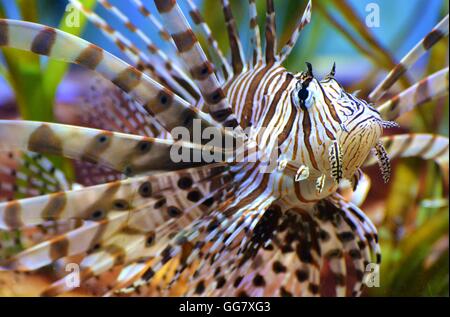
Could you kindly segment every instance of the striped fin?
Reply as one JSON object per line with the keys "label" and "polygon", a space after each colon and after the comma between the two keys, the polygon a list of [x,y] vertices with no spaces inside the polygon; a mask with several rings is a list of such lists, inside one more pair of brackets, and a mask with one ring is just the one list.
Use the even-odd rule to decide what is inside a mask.
{"label": "striped fin", "polygon": [[171,36],[174,41],[180,56],[189,70],[192,77],[199,87],[205,102],[209,107],[208,113],[213,117],[213,119],[220,123],[225,127],[237,128],[239,124],[234,115],[226,97],[214,73],[214,67],[208,60],[195,35],[178,5],[175,0],[155,0],[155,3]]}
{"label": "striped fin", "polygon": [[[300,210],[294,208],[284,211],[279,210],[271,214],[268,210],[254,231],[255,236],[250,240],[248,245],[244,248],[242,260],[247,259],[238,271],[235,278],[244,277],[239,283],[234,280],[235,295],[245,294],[252,296],[319,296],[320,275],[318,259],[320,251],[316,243],[315,227],[311,218]],[[253,251],[251,247],[260,239],[262,240],[258,249]],[[273,234],[268,233],[272,226],[274,226]],[[264,224],[270,226],[264,229]]]}
{"label": "striped fin", "polygon": [[85,8],[82,3],[77,0],[70,0],[74,7],[81,11],[95,26],[101,30],[105,37],[117,46],[126,56],[132,60],[135,66],[156,79],[165,86],[181,96],[190,103],[195,104],[199,96],[199,93],[195,85],[185,73],[174,63],[158,47],[117,8],[108,2],[103,0],[98,2],[124,23],[125,27],[131,32],[136,34],[143,42],[150,56],[142,52],[139,48],[120,32],[90,9]]}
{"label": "striped fin", "polygon": [[[85,256],[80,263],[80,278],[81,282],[85,282],[93,277],[98,278],[102,274],[120,267],[127,262],[131,262],[138,257],[136,253],[152,249],[153,233],[143,234],[130,231],[125,228],[118,231],[106,239],[104,244],[100,243],[94,246],[94,251]],[[71,290],[76,286],[66,283],[66,278],[64,277],[55,282],[41,294],[45,296],[56,296]]]}
{"label": "striped fin", "polygon": [[[348,211],[348,207],[339,205],[334,200],[318,203],[312,216],[304,210],[296,208],[285,210],[280,208],[277,203],[266,211],[255,227],[247,231],[247,235],[232,237],[237,241],[231,244],[221,255],[212,253],[207,258],[210,264],[201,270],[198,266],[192,278],[188,279],[185,296],[220,296],[232,294],[238,296],[318,296],[321,292],[321,272],[326,263],[331,266],[335,281],[336,294],[343,296],[347,293],[346,285],[347,279],[345,263],[350,258],[357,271],[358,282],[354,286],[355,295],[361,288],[365,265],[371,261],[370,250],[378,250],[374,241],[376,236],[364,217],[353,215],[356,211]],[[237,249],[243,236],[249,237],[245,246]],[[212,247],[206,246],[201,250],[202,254]],[[211,238],[216,242],[217,235]],[[189,269],[185,274],[192,274]]]}
{"label": "striped fin", "polygon": [[92,163],[85,161],[74,160],[73,163],[74,164],[75,178],[78,184],[82,186],[91,186],[115,181],[122,180],[127,177],[123,174],[105,166]]}
{"label": "striped fin", "polygon": [[[152,198],[154,203],[159,202],[164,209],[173,203],[179,208],[186,208],[199,201],[225,184],[230,178],[223,178],[223,170],[216,165],[174,172],[167,172],[154,176],[134,177],[105,184],[19,200],[0,204],[0,229],[9,230],[33,226],[49,221],[54,221],[74,219],[83,220],[100,220],[106,217],[110,210],[128,210],[142,205]],[[204,205],[208,207],[214,205],[214,197]]]}
{"label": "striped fin", "polygon": [[[320,242],[320,251],[323,258],[322,259],[321,268],[327,263],[329,266],[331,274],[334,279],[334,286],[335,296],[342,297],[346,295],[346,287],[347,275],[344,243],[339,238],[340,231],[339,225],[343,222],[336,210],[336,206],[325,201],[320,201],[317,207],[317,213],[316,217],[319,229]],[[337,213],[337,215],[332,215],[333,211]]]}
{"label": "striped fin", "polygon": [[[272,205],[272,200],[262,205],[243,199],[243,207],[238,209],[232,203],[227,213],[234,212],[231,218],[218,215],[210,219],[210,223],[206,222],[208,235],[205,241],[214,241],[212,245],[207,243],[199,252],[205,254],[204,259],[197,267],[194,276],[190,279],[184,295],[191,296],[222,296],[227,293],[236,296],[264,296],[283,295],[282,290],[278,294],[276,285],[280,282],[280,278],[269,278],[268,274],[272,271],[273,261],[277,260],[276,256],[279,246],[284,239],[287,227],[295,222],[292,217],[282,219],[282,211],[276,203]],[[292,264],[293,258],[282,256],[279,261],[287,261],[284,265]],[[283,223],[284,228],[278,232],[277,227]],[[307,230],[296,230],[302,234],[306,234]],[[275,234],[277,238],[272,238]],[[303,247],[308,248],[308,244]]]}
{"label": "striped fin", "polygon": [[346,221],[350,220],[354,224],[353,231],[358,234],[361,241],[363,241],[358,244],[366,244],[360,246],[361,250],[365,250],[366,254],[370,259],[370,262],[377,264],[381,264],[381,256],[380,247],[378,243],[378,235],[377,231],[375,227],[371,221],[364,213],[360,208],[344,199],[338,194],[334,194],[330,199],[334,205],[344,212]]}
{"label": "striped fin", "polygon": [[174,43],[169,33],[155,16],[151,14],[151,13],[144,4],[141,0],[131,0],[130,2],[136,7],[138,11],[158,32],[159,37],[165,42],[168,42],[174,44]]}
{"label": "striped fin", "polygon": [[294,30],[289,39],[280,51],[279,56],[280,63],[281,63],[288,57],[298,40],[300,34],[303,29],[306,25],[310,23],[311,19],[311,10],[312,4],[311,0],[310,0],[307,5],[303,13],[302,17],[298,21],[296,25]]}
{"label": "striped fin", "polygon": [[373,149],[374,155],[377,158],[380,169],[384,183],[388,183],[389,179],[390,179],[391,169],[390,159],[384,147],[382,142],[380,141],[375,145]]}
{"label": "striped fin", "polygon": [[[171,139],[171,135],[156,121],[154,117],[150,116],[141,108],[139,104],[115,86],[99,76],[93,76],[91,81],[88,83],[89,88],[80,102],[80,118],[82,125],[92,128],[165,139]],[[77,183],[89,186],[113,181],[123,179],[124,175],[111,169],[101,165],[97,165],[89,162],[75,160],[74,163]]]}
{"label": "striped fin", "polygon": [[[187,246],[189,253],[192,248],[192,243],[188,240],[192,237],[186,236],[192,226],[193,222],[196,218],[206,214],[205,211],[199,213],[195,211],[200,205],[205,203],[214,192],[206,196],[200,200],[191,208],[184,210],[181,216],[173,225],[167,224],[157,229],[153,241],[155,241],[151,248],[146,251],[141,248],[130,248],[130,244],[126,244],[126,248],[129,248],[129,254],[127,262],[138,260],[143,261],[151,259],[151,263],[142,268],[136,272],[140,275],[133,277],[128,276],[128,281],[133,282],[125,287],[126,283],[119,285],[116,288],[116,294],[122,294],[140,293],[142,288],[155,282],[154,279],[156,275],[164,269],[166,265],[184,253]],[[167,285],[161,285],[158,287],[167,287]]]}
{"label": "striped fin", "polygon": [[158,56],[162,61],[161,65],[154,68],[164,67],[165,71],[169,73],[178,85],[183,87],[185,93],[190,94],[195,100],[185,99],[191,103],[195,103],[199,98],[199,92],[196,86],[187,74],[161,50],[159,49],[145,33],[134,24],[129,19],[121,10],[114,6],[107,0],[99,0],[99,2],[103,7],[111,12],[122,21],[126,28],[137,35],[142,40],[150,54]]}
{"label": "striped fin", "polygon": [[[81,265],[82,270],[94,257],[96,262],[89,266],[91,270],[98,274],[119,264],[115,261],[124,261],[127,256],[136,258],[138,249],[144,246],[150,247],[153,243],[155,229],[174,217],[166,208],[160,208],[156,198],[148,198],[143,204],[132,209],[114,204],[105,217],[98,220],[86,222],[86,225],[64,234],[43,242],[12,257],[4,266],[9,269],[13,268],[22,271],[30,271],[49,264],[60,258],[75,255],[87,251],[96,250],[93,254],[89,255],[82,260]],[[97,270],[92,268],[98,266]],[[147,222],[142,223],[146,218]],[[141,252],[140,256],[145,256]]]}
{"label": "striped fin", "polygon": [[172,158],[172,145],[180,149],[185,149],[197,157],[202,158],[203,150],[217,151],[185,142],[175,142],[171,140],[165,140],[107,131],[59,124],[24,121],[0,120],[0,134],[2,138],[0,145],[0,151],[23,150],[58,155],[74,159],[79,159],[102,164],[127,175],[160,170],[172,170],[201,165],[201,162],[175,162]]}
{"label": "striped fin", "polygon": [[232,69],[223,53],[220,48],[217,41],[213,36],[212,32],[208,25],[205,21],[199,9],[192,0],[187,0],[187,3],[190,9],[189,13],[192,19],[195,24],[200,26],[200,30],[201,30],[208,44],[208,48],[211,56],[216,56],[218,61],[219,62],[215,63],[217,69],[221,65],[220,69],[223,73],[222,75],[221,84],[224,84],[227,80],[231,78],[233,73]]}
{"label": "striped fin", "polygon": [[184,126],[191,130],[193,119],[201,119],[203,128],[210,126],[205,115],[169,90],[165,88],[146,75],[102,49],[79,38],[59,30],[28,22],[9,20],[0,20],[0,35],[1,41],[0,46],[7,46],[49,56],[55,59],[79,64],[97,72],[111,81],[139,102],[149,114],[154,115],[167,131],[171,131],[173,127]]}
{"label": "striped fin", "polygon": [[[132,292],[152,282],[155,272],[159,271],[165,264],[180,256],[186,246],[190,245],[194,246],[187,259],[183,261],[182,269],[192,264],[199,263],[198,260],[207,258],[212,255],[213,250],[220,246],[224,237],[220,231],[226,229],[229,236],[236,233],[238,229],[241,233],[243,228],[237,228],[232,226],[227,226],[227,223],[233,224],[238,219],[239,215],[233,215],[233,219],[229,221],[223,215],[224,209],[230,204],[230,199],[226,199],[220,206],[215,207],[213,212],[206,214],[197,221],[186,223],[182,232],[181,232],[167,245],[158,258],[158,261],[149,269],[150,275],[146,274],[148,277],[137,281],[128,288],[119,291],[122,293],[127,293]],[[248,199],[244,199],[243,204],[245,205]],[[174,279],[180,278],[180,275],[176,275]],[[207,265],[207,261],[203,261],[203,264]],[[225,218],[225,221],[218,220]],[[182,273],[187,271],[183,269]]]}
{"label": "striped fin", "polygon": [[[381,138],[381,139],[391,160],[396,158],[409,157],[416,157],[428,160],[434,160],[441,168],[445,183],[448,185],[448,181],[449,173],[448,169],[449,161],[449,140],[447,137],[431,134],[399,134],[401,135],[386,136]],[[369,166],[377,162],[374,158],[370,158],[365,162],[364,166]]]}
{"label": "striped fin", "polygon": [[[94,286],[103,279],[107,280],[107,287],[99,290],[100,293],[95,295],[105,295],[115,284],[120,282],[119,278],[130,248],[135,248],[139,245],[142,249],[151,247],[145,243],[145,236],[140,235],[124,234],[119,234],[113,236],[113,241],[117,241],[119,244],[110,244],[94,252],[87,255],[80,263],[80,282],[86,285],[94,281]],[[71,291],[76,287],[66,281],[67,277],[65,276],[54,282],[41,293],[41,296],[57,296]],[[108,276],[109,272],[119,272],[119,276]],[[130,264],[140,267],[142,264],[138,262]],[[139,274],[137,270],[128,273]]]}
{"label": "striped fin", "polygon": [[[132,178],[125,180],[85,188],[24,199],[7,203],[0,204],[0,229],[10,230],[37,225],[48,221],[52,221],[74,219],[82,219],[86,220],[93,219],[101,220],[116,206],[120,209],[128,210],[135,203],[136,199],[144,199],[162,190],[161,185],[158,184],[156,180],[148,177],[140,178]],[[86,207],[80,208],[81,204]]]}
{"label": "striped fin", "polygon": [[256,5],[255,0],[249,0],[249,20],[250,20],[249,24],[251,35],[250,39],[251,53],[252,51],[251,57],[251,61],[248,63],[254,67],[259,63],[262,63],[262,55],[261,40],[260,29],[258,23],[258,18],[257,9]]}
{"label": "striped fin", "polygon": [[383,80],[369,95],[369,100],[375,102],[379,100],[392,86],[416,61],[436,44],[440,40],[448,35],[449,29],[449,15],[447,14],[445,18],[436,25],[431,32],[426,35],[415,47],[411,49]]}
{"label": "striped fin", "polygon": [[265,56],[265,61],[267,65],[275,63],[277,56],[277,37],[276,33],[275,12],[273,0],[266,0],[266,18],[265,37],[266,41]]}
{"label": "striped fin", "polygon": [[[336,194],[331,197],[323,200],[316,206],[317,212],[315,216],[318,222],[322,256],[329,266],[334,276],[335,288],[335,295],[340,296],[344,296],[350,294],[353,296],[358,296],[362,290],[365,268],[368,263],[372,262],[372,254],[377,262],[381,259],[379,250],[377,233],[373,225],[363,212],[351,203],[347,202],[340,196]],[[355,273],[356,281],[351,292],[348,291],[349,281],[346,274],[346,263],[350,260],[352,262]]]}
{"label": "striped fin", "polygon": [[241,42],[239,37],[238,30],[236,24],[235,18],[234,18],[230,4],[228,0],[221,0],[222,7],[226,25],[231,51],[232,64],[233,68],[234,76],[238,75],[245,71],[246,67],[245,63],[245,58]]}
{"label": "striped fin", "polygon": [[[124,208],[127,203],[122,199],[115,199],[116,202],[120,200],[122,207],[115,203],[107,216],[98,220],[86,222],[86,225],[38,244],[12,257],[2,264],[3,269],[33,270],[56,261],[57,259],[87,251],[94,251],[83,259],[80,264],[83,281],[92,276],[97,276],[117,265],[128,263],[160,253],[170,241],[174,231],[181,231],[185,226],[182,221],[185,216],[194,217],[205,213],[210,205],[204,203],[210,198],[206,192],[203,199],[189,201],[191,190],[179,182],[184,178],[178,178],[177,186],[181,189],[177,191],[170,190],[170,195],[165,196],[163,204],[157,187],[155,193],[150,189],[145,192],[145,198],[140,206],[134,201]],[[68,290],[59,280],[50,289],[45,292],[46,295],[55,295]],[[140,195],[144,194],[141,186],[149,182],[142,179],[137,190]],[[207,184],[215,177],[213,173],[213,178],[209,177],[199,181]],[[168,184],[164,182],[158,186],[165,191]],[[182,197],[187,194],[187,203],[181,203]],[[139,184],[130,179],[129,183],[135,187]],[[105,193],[103,199],[111,199],[109,194]],[[160,177],[154,177],[155,182],[161,181]],[[132,204],[137,204],[135,209]],[[132,191],[126,188],[125,191]]]}
{"label": "striped fin", "polygon": [[385,120],[394,120],[404,113],[409,111],[435,98],[448,94],[449,86],[449,68],[447,67],[423,79],[419,82],[400,93],[389,100],[381,104],[377,109]]}
{"label": "striped fin", "polygon": [[370,221],[356,205],[346,201],[340,195],[334,195],[332,198],[333,204],[337,207],[336,210],[342,218],[339,225],[346,227],[345,231],[342,231],[337,235],[344,245],[346,253],[353,263],[353,267],[355,271],[356,281],[351,291],[350,295],[355,296],[360,296],[364,286],[366,266],[370,263],[380,264],[381,258],[380,249],[378,243],[378,237],[376,232],[373,228]]}
{"label": "striped fin", "polygon": [[[342,264],[344,251],[348,254],[358,272],[358,281],[354,286],[354,292],[357,296],[362,284],[364,266],[371,261],[371,252],[380,260],[376,233],[373,226],[360,210],[347,204],[345,211],[331,199],[317,215],[324,222],[330,221],[334,224],[331,229],[336,238],[331,243],[324,233],[319,237],[315,222],[307,220],[309,214],[302,212],[283,213],[277,208],[267,211],[261,219],[249,218],[245,221],[238,213],[232,217],[239,223],[228,222],[226,217],[221,221],[219,217],[208,225],[206,242],[191,251],[189,258],[196,259],[202,254],[203,265],[188,266],[178,277],[183,285],[181,293],[161,293],[165,295],[174,294],[193,296],[219,296],[232,293],[236,296],[274,296],[319,295],[320,287],[319,257],[320,251],[315,243],[307,242],[325,239],[322,243],[328,242],[328,246],[322,245],[327,254],[327,261],[340,262],[334,265],[334,272],[336,280],[336,291],[343,296],[345,288],[342,283],[345,278],[345,268]],[[248,240],[248,246],[236,249],[237,246],[242,246],[242,238],[247,235],[233,234],[241,226],[247,226],[254,237]],[[124,290],[125,293],[133,292],[148,284],[149,278],[145,278],[134,283],[132,287]],[[175,259],[182,250],[172,246],[164,251],[168,260]],[[219,239],[225,242],[226,250],[214,248]],[[156,269],[149,269],[145,274],[151,278],[155,276]],[[225,235],[225,228],[229,228],[234,227],[229,233]],[[332,220],[342,214],[342,221]],[[253,220],[258,224],[254,227],[250,224]],[[284,238],[286,234],[290,235],[289,240]],[[179,284],[172,284],[171,289]],[[300,222],[295,222],[296,217]],[[290,240],[294,245],[289,245]],[[339,252],[335,251],[340,246]],[[298,238],[299,243],[295,245]],[[225,241],[236,241],[230,243]]]}
{"label": "striped fin", "polygon": [[4,230],[0,229],[0,235],[2,238],[2,244],[0,247],[0,262],[8,259],[26,249],[32,248],[36,245],[48,240],[54,237],[76,229],[83,225],[84,221],[73,220],[75,221],[65,221],[45,222],[39,225],[20,229],[22,230]]}
{"label": "striped fin", "polygon": [[[189,93],[174,80],[178,74],[174,71],[179,69],[169,69],[168,64],[164,63],[165,55],[157,49],[156,45],[147,45],[147,50],[151,53],[150,57],[142,52],[142,51],[120,32],[115,29],[107,22],[90,9],[85,8],[78,0],[70,0],[74,7],[81,11],[96,27],[100,29],[107,39],[108,39],[113,43],[132,61],[133,65],[146,74],[154,78],[160,83],[181,96],[189,102],[194,103],[193,95],[198,96],[190,85],[186,87],[191,88]],[[160,69],[165,69],[161,73]]]}

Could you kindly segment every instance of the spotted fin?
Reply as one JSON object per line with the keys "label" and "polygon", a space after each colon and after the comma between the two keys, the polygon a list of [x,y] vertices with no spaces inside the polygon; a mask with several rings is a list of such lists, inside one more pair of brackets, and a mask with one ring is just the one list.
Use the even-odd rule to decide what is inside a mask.
{"label": "spotted fin", "polygon": [[251,56],[251,60],[249,64],[255,67],[258,63],[262,63],[262,54],[261,39],[260,30],[258,22],[258,18],[257,9],[256,5],[255,0],[249,0],[249,27],[251,35],[250,41],[251,51],[252,51]]}
{"label": "spotted fin", "polygon": [[[128,175],[160,170],[175,170],[194,166],[205,165],[201,163],[203,146],[199,146],[184,142],[177,142],[133,135],[81,127],[58,124],[26,121],[0,120],[0,132],[2,139],[0,150],[9,151],[19,149],[42,153],[58,155],[74,159],[79,159],[101,164]],[[197,162],[192,162],[190,158],[185,162],[181,156],[179,162],[173,159],[173,145],[178,149],[185,149],[201,159]],[[217,149],[213,151],[221,151]]]}
{"label": "spotted fin", "polygon": [[124,15],[120,9],[113,5],[108,1],[99,1],[99,4],[109,11],[122,22],[129,32],[135,33],[143,43],[147,49],[146,54],[142,51],[131,41],[109,23],[103,19],[93,11],[86,8],[79,0],[70,0],[73,6],[85,15],[95,26],[101,30],[103,34],[133,61],[133,65],[157,80],[166,87],[182,97],[191,104],[195,104],[199,96],[198,92],[195,85],[183,70],[175,63],[163,52],[159,49],[145,33],[135,25]]}
{"label": "spotted fin", "polygon": [[167,131],[171,131],[174,127],[183,126],[191,131],[193,120],[198,118],[202,123],[202,128],[217,124],[208,119],[206,115],[169,90],[135,68],[100,48],[84,40],[59,30],[28,22],[2,19],[0,23],[0,40],[0,46],[6,46],[33,52],[40,55],[45,55],[58,60],[79,64],[97,72],[115,84],[141,104],[148,113],[156,118]]}
{"label": "spotted fin", "polygon": [[[187,283],[183,295],[194,296],[222,296],[227,293],[236,296],[316,296],[322,293],[322,277],[326,267],[331,267],[335,295],[343,296],[347,294],[360,295],[366,264],[379,260],[379,248],[376,243],[377,237],[372,224],[356,207],[337,196],[332,199],[322,201],[315,207],[312,214],[299,209],[282,207],[276,202],[265,211],[255,227],[249,226],[245,218],[241,219],[240,223],[249,229],[237,235],[227,235],[215,225],[209,235],[213,242],[225,234],[226,240],[234,241],[213,252],[212,243],[205,243],[199,252],[204,255],[204,265],[197,264],[184,272],[183,283]],[[350,286],[346,271],[346,261],[350,261],[356,270],[357,282]],[[243,246],[241,242],[243,237],[248,237]]]}

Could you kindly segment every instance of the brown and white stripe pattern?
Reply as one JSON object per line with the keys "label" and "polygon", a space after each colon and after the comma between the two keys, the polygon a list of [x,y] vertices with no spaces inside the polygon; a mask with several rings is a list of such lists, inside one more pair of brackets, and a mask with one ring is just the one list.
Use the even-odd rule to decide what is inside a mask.
{"label": "brown and white stripe pattern", "polygon": [[235,76],[241,74],[246,66],[244,65],[245,60],[242,46],[238,32],[235,19],[234,18],[229,1],[227,0],[221,0],[225,22],[227,29],[228,36],[230,44],[232,65],[233,67],[233,72]]}
{"label": "brown and white stripe pattern", "polygon": [[260,30],[258,22],[258,18],[257,9],[256,5],[255,0],[249,0],[249,28],[251,35],[250,42],[252,54],[249,64],[253,67],[262,62],[262,56],[261,41]]}
{"label": "brown and white stripe pattern", "polygon": [[198,85],[202,94],[204,101],[209,107],[208,111],[215,120],[227,127],[236,128],[239,124],[233,114],[227,99],[214,73],[214,67],[208,60],[195,35],[178,5],[175,0],[156,0],[155,3],[163,19],[170,34],[174,41],[181,58],[182,58],[192,77]]}
{"label": "brown and white stripe pattern", "polygon": [[[15,229],[31,226],[44,222],[70,219],[89,220],[84,226],[39,244],[14,256],[0,266],[4,268],[29,271],[46,265],[60,258],[81,253],[85,251],[107,251],[110,245],[114,243],[114,236],[120,235],[115,245],[130,253],[133,249],[133,243],[129,244],[131,237],[137,242],[141,241],[148,248],[156,243],[158,237],[164,234],[164,227],[172,220],[179,222],[188,217],[188,222],[192,222],[194,212],[199,216],[215,203],[206,203],[210,193],[216,191],[207,184],[219,176],[206,170],[187,170],[177,175],[169,175],[165,177],[143,177],[86,188],[23,200],[21,204],[13,202],[0,205],[0,228]],[[199,199],[193,199],[193,193],[199,192]],[[178,230],[184,227],[180,222]],[[90,261],[89,257],[82,261]],[[86,207],[80,210],[81,205]],[[124,239],[127,235],[130,239]],[[134,249],[133,254],[137,255]]]}
{"label": "brown and white stripe pattern", "polygon": [[[171,149],[175,141],[158,139],[102,130],[57,124],[26,121],[0,120],[0,133],[2,137],[2,143],[0,143],[0,150],[5,151],[21,150],[62,156],[74,159],[78,159],[101,164],[128,175],[148,172],[152,170],[171,170],[206,164],[201,162],[174,162],[171,157]],[[189,143],[180,142],[176,145],[192,151],[192,155],[196,155],[201,158],[203,151],[220,152],[220,149],[207,148]]]}
{"label": "brown and white stripe pattern", "polygon": [[125,25],[130,32],[135,33],[142,39],[149,54],[145,54],[139,48],[120,32],[118,31],[93,11],[85,7],[82,3],[77,0],[70,0],[73,5],[81,12],[112,42],[132,61],[133,65],[157,80],[190,103],[195,104],[199,96],[199,93],[195,85],[192,81],[179,66],[172,62],[165,53],[160,50],[142,31],[133,24],[115,7],[106,2],[101,2],[106,8],[114,13]]}
{"label": "brown and white stripe pattern", "polygon": [[278,60],[277,51],[277,47],[276,24],[275,17],[274,0],[266,0],[266,18],[265,37],[266,41],[265,56],[265,63],[269,65],[273,63]]}
{"label": "brown and white stripe pattern", "polygon": [[[178,66],[176,62],[155,45],[151,39],[147,36],[145,32],[130,21],[122,11],[115,6],[111,5],[109,1],[102,0],[98,2],[103,5],[105,9],[111,11],[115,16],[119,18],[130,32],[134,33],[140,38],[151,55],[157,55],[161,60],[161,66],[157,66],[153,68],[164,67],[165,71],[160,73],[166,73],[171,74],[171,76],[176,83],[181,86],[191,95],[191,98],[187,97],[186,101],[193,103],[199,98],[199,92],[196,86],[187,74]],[[195,101],[192,100],[193,97]]]}
{"label": "brown and white stripe pattern", "polygon": [[208,48],[212,56],[216,55],[218,59],[218,63],[215,63],[216,72],[220,68],[223,74],[222,75],[223,78],[220,80],[222,85],[229,79],[233,78],[233,71],[224,54],[220,48],[218,42],[214,37],[211,30],[208,25],[205,21],[199,9],[192,0],[187,0],[187,3],[190,9],[189,14],[195,24],[200,26],[200,28],[203,33],[206,40],[208,44]]}
{"label": "brown and white stripe pattern", "polygon": [[396,119],[404,113],[408,112],[421,105],[436,98],[440,97],[448,93],[449,87],[449,68],[447,67],[427,77],[383,103],[377,108],[383,118],[390,121]]}
{"label": "brown and white stripe pattern", "polygon": [[[185,126],[190,130],[193,119],[200,119],[204,127],[210,126],[204,114],[175,94],[135,68],[100,48],[81,39],[55,29],[21,21],[1,20],[1,37],[8,41],[2,44],[24,50],[30,50],[37,54],[49,56],[56,59],[79,64],[97,72],[112,82],[139,102],[149,114],[153,115],[164,127],[168,132],[178,126]],[[19,35],[28,33],[27,37]]]}
{"label": "brown and white stripe pattern", "polygon": [[439,22],[432,31],[425,36],[415,47],[410,50],[382,81],[369,95],[369,100],[374,102],[378,101],[407,70],[422,56],[444,37],[448,36],[449,30],[449,15],[447,14],[442,21]]}
{"label": "brown and white stripe pattern", "polygon": [[166,42],[172,43],[174,44],[172,39],[170,35],[166,29],[156,17],[152,14],[151,13],[144,3],[140,0],[130,0],[131,3],[137,8],[139,13],[148,21],[149,21],[153,28],[154,27],[158,32],[158,34],[161,39]]}

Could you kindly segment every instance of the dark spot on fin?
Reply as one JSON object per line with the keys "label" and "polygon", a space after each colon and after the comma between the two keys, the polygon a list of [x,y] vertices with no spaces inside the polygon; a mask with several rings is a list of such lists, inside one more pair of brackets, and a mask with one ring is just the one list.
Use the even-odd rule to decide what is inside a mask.
{"label": "dark spot on fin", "polygon": [[34,39],[31,46],[31,51],[37,54],[42,55],[50,55],[53,46],[55,42],[57,36],[56,31],[52,28],[46,27],[48,28],[45,28],[41,31],[39,33]]}

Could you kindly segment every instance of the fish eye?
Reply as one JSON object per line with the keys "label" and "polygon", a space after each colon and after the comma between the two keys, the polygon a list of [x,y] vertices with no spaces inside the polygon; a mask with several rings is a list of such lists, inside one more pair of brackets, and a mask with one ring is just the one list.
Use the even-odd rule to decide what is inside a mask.
{"label": "fish eye", "polygon": [[301,102],[303,102],[301,101],[305,102],[309,95],[309,92],[307,88],[306,87],[302,87],[298,92],[298,97]]}

